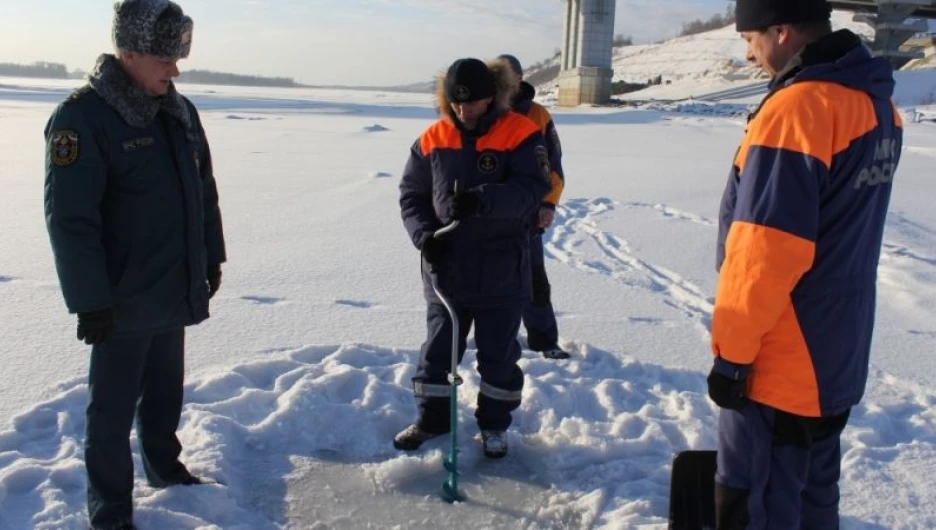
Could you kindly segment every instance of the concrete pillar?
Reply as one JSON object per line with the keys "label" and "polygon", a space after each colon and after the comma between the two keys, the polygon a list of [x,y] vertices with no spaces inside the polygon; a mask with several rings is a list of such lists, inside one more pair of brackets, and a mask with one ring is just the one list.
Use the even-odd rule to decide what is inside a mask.
{"label": "concrete pillar", "polygon": [[871,47],[875,55],[886,56],[897,69],[911,59],[923,57],[922,52],[915,50],[902,50],[901,46],[909,39],[918,33],[925,33],[929,31],[927,21],[921,18],[908,23],[918,9],[936,6],[936,0],[876,0],[876,13],[859,13],[854,16],[854,20],[865,23],[875,29],[874,40]]}
{"label": "concrete pillar", "polygon": [[569,70],[578,66],[579,59],[578,55],[579,51],[580,35],[581,28],[580,23],[580,16],[579,16],[581,0],[569,0],[571,7],[570,19],[571,25],[571,32],[569,41],[570,47],[568,51],[569,55]]}
{"label": "concrete pillar", "polygon": [[611,65],[614,26],[615,0],[563,0],[566,4],[563,43],[561,62],[562,67],[559,76],[559,90],[558,105],[563,106],[576,106],[582,104],[604,104],[610,101],[613,72]]}
{"label": "concrete pillar", "polygon": [[560,70],[565,70],[569,68],[569,56],[568,52],[569,46],[569,40],[572,34],[571,26],[572,19],[570,15],[573,6],[571,1],[564,1],[565,11],[563,21],[563,28],[560,65]]}

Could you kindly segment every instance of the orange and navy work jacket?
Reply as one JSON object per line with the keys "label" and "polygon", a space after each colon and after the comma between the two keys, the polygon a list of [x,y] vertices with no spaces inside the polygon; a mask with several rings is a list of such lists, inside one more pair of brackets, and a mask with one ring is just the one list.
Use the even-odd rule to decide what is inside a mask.
{"label": "orange and navy work jacket", "polygon": [[737,153],[721,205],[717,262],[719,274],[712,325],[712,352],[727,361],[752,367],[747,381],[749,397],[756,402],[802,416],[815,417],[839,414],[860,401],[865,389],[874,321],[877,269],[893,179],[902,147],[902,122],[891,100],[894,85],[891,67],[884,58],[872,58],[854,34],[840,30],[804,49],[799,67],[774,79],[772,90],[748,124],[747,132]]}
{"label": "orange and navy work jacket", "polygon": [[554,208],[559,203],[565,184],[565,176],[561,161],[562,153],[561,143],[554,122],[548,110],[541,105],[533,101],[535,94],[535,88],[524,80],[521,84],[520,91],[513,104],[513,110],[526,116],[540,127],[549,156],[549,161],[551,169],[550,180],[551,190],[543,200],[543,206]]}
{"label": "orange and navy work jacket", "polygon": [[[457,181],[460,191],[471,191],[477,195],[480,205],[477,215],[460,221],[459,226],[444,238],[451,251],[437,273],[439,288],[463,307],[493,307],[527,302],[532,292],[529,259],[529,232],[534,215],[548,190],[549,165],[547,152],[537,125],[520,114],[502,108],[486,114],[473,131],[465,131],[450,114],[431,125],[413,145],[400,184],[400,205],[404,225],[414,245],[418,248],[441,227],[451,222],[450,208]],[[439,303],[431,283],[428,266],[423,266],[424,293],[428,301]]]}

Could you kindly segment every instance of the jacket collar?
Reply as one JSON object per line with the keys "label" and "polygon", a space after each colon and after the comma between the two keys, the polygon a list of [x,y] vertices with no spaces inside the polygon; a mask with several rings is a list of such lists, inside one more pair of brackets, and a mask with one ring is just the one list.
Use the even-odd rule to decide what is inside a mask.
{"label": "jacket collar", "polygon": [[178,120],[188,129],[191,125],[191,118],[188,106],[182,97],[176,90],[174,84],[170,83],[168,93],[164,96],[151,96],[134,84],[121,66],[117,58],[111,54],[102,54],[98,59],[93,71],[89,77],[89,84],[100,96],[110,106],[131,126],[141,128],[149,126],[161,110]]}

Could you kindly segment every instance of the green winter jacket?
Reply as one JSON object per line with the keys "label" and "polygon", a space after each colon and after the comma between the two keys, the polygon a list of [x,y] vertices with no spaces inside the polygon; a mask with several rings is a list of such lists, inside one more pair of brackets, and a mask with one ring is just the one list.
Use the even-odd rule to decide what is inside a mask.
{"label": "green winter jacket", "polygon": [[65,302],[71,313],[113,308],[116,336],[138,336],[199,323],[208,317],[207,267],[225,262],[226,256],[218,198],[207,141],[195,107],[171,87],[168,96],[154,98],[133,87],[113,56],[103,55],[88,86],[78,90],[54,110],[46,127],[45,217]]}

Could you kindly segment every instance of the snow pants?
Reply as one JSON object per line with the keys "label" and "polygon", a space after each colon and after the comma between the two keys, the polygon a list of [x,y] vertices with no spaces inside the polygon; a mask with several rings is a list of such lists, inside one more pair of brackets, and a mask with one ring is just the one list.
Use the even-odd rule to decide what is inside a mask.
{"label": "snow pants", "polygon": [[88,487],[88,510],[92,528],[110,528],[132,520],[132,494],[134,475],[129,437],[135,419],[144,472],[151,485],[159,485],[186,471],[178,459],[181,452],[181,445],[176,435],[183,401],[184,354],[184,327],[168,332],[142,337],[112,339],[107,343],[93,346],[91,353],[85,448],[84,448]]}
{"label": "snow pants", "polygon": [[522,321],[527,333],[527,342],[530,349],[536,351],[542,351],[556,346],[558,341],[558,332],[556,318],[551,301],[551,287],[546,274],[543,244],[543,231],[539,229],[531,230],[530,243],[530,258],[532,273],[532,301],[525,309],[522,316]]}
{"label": "snow pants", "polygon": [[716,484],[716,529],[723,530],[833,530],[839,527],[840,436],[848,420],[850,410],[831,417],[811,418],[798,416],[750,401],[745,407],[739,410],[721,409],[719,420]]}
{"label": "snow pants", "polygon": [[[478,309],[456,308],[460,329],[457,353],[458,363],[462,360],[466,348],[468,332],[473,323],[477,354],[478,369],[481,379],[475,416],[481,430],[506,430],[511,423],[511,412],[520,406],[524,375],[517,364],[521,356],[521,349],[517,339],[523,305],[512,306]],[[415,395],[418,399],[419,427],[428,432],[442,433],[450,431],[450,387],[447,377],[451,369],[452,321],[443,304],[429,303],[427,313],[428,337],[422,346],[420,360],[413,382]]]}

